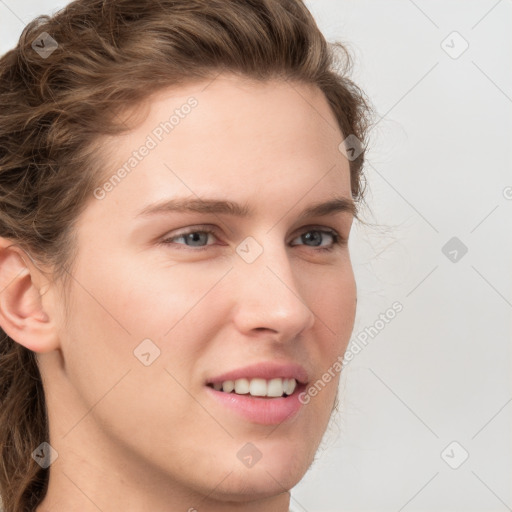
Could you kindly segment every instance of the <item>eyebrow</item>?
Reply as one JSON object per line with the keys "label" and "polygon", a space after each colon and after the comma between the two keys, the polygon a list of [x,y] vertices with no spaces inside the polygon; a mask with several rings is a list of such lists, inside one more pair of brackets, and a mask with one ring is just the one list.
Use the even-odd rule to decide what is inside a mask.
{"label": "eyebrow", "polygon": [[[141,217],[147,217],[160,214],[177,213],[188,213],[221,214],[244,218],[254,215],[254,211],[246,204],[240,204],[232,201],[226,200],[191,198],[174,198],[164,200],[148,205],[136,215],[136,218]],[[309,206],[300,213],[299,220],[306,218],[325,216],[337,213],[347,213],[353,216],[357,216],[357,206],[351,198],[341,197],[338,196],[324,202],[315,203]]]}

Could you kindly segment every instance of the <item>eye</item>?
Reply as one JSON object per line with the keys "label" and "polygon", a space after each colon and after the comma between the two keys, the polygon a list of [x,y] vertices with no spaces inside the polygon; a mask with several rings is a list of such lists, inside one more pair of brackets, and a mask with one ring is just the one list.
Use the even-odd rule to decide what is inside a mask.
{"label": "eye", "polygon": [[[291,245],[305,245],[313,248],[317,251],[332,251],[337,244],[339,246],[346,245],[347,240],[334,230],[328,229],[311,229],[311,228],[292,240]],[[204,227],[198,226],[166,238],[159,243],[170,246],[173,245],[191,247],[194,251],[205,250],[209,246],[215,244],[207,244],[211,237],[216,238],[216,231],[208,227]],[[299,243],[294,243],[299,239]],[[327,244],[324,243],[327,238]]]}
{"label": "eye", "polygon": [[[318,251],[329,251],[333,250],[336,245],[346,245],[346,240],[339,235],[340,234],[333,230],[319,229],[311,229],[296,237],[292,242],[299,239],[306,243],[306,244],[311,243],[310,247],[318,247]],[[325,246],[322,246],[322,242],[325,240],[326,236],[333,241]]]}
{"label": "eye", "polygon": [[[170,244],[184,245],[188,247],[196,247],[200,249],[203,249],[207,247],[206,243],[210,237],[210,235],[214,236],[215,232],[211,229],[205,228],[197,229],[199,228],[193,228],[195,229],[188,230],[165,239],[160,242],[163,244],[172,245]],[[185,243],[176,242],[182,239]]]}

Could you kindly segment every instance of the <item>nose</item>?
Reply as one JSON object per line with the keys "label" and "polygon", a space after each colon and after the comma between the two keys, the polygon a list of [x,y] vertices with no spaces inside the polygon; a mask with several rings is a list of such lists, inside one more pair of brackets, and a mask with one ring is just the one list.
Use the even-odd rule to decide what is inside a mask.
{"label": "nose", "polygon": [[297,278],[297,273],[293,268],[284,245],[270,250],[267,246],[254,262],[250,263],[241,258],[237,258],[234,270],[235,287],[238,291],[234,314],[234,322],[241,333],[254,336],[255,332],[266,331],[267,336],[271,332],[273,340],[282,341],[292,340],[313,326],[315,320],[315,316],[305,298]]}

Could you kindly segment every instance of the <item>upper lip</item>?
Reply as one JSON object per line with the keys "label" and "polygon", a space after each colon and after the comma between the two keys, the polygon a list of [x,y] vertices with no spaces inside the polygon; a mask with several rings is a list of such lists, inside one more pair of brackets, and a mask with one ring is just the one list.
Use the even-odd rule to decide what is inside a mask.
{"label": "upper lip", "polygon": [[280,363],[272,362],[261,362],[232,370],[211,378],[207,380],[207,384],[221,383],[230,380],[235,380],[245,378],[249,380],[255,378],[260,378],[268,380],[276,378],[294,378],[299,384],[306,384],[309,379],[308,374],[304,367],[299,364],[291,362]]}

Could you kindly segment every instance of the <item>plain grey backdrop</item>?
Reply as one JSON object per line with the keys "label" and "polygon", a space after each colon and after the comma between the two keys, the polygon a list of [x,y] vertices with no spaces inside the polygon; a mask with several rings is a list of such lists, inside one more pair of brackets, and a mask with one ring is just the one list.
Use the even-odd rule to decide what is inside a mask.
{"label": "plain grey backdrop", "polygon": [[[366,168],[370,208],[362,217],[378,227],[354,226],[350,246],[358,287],[358,311],[350,348],[354,358],[342,371],[339,414],[333,418],[316,460],[302,482],[292,491],[292,508],[298,512],[371,511],[388,512],[475,511],[483,512],[512,510],[512,384],[511,380],[512,244],[512,0],[310,0],[306,2],[328,40],[346,42],[355,57],[354,79],[367,93],[378,111]],[[13,47],[23,28],[36,14],[51,13],[69,2],[53,0],[0,0],[0,54]],[[392,304],[398,302],[403,310],[393,315]]]}

